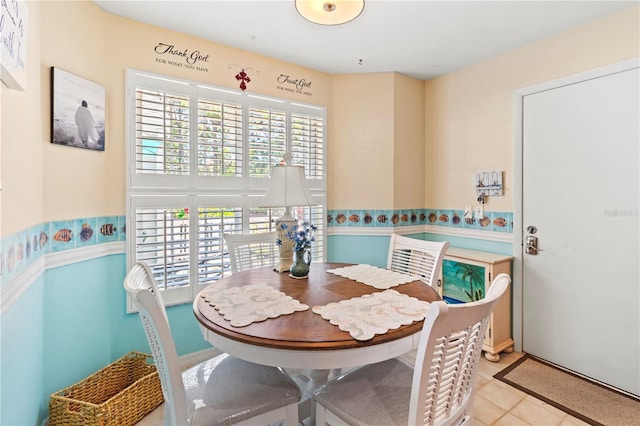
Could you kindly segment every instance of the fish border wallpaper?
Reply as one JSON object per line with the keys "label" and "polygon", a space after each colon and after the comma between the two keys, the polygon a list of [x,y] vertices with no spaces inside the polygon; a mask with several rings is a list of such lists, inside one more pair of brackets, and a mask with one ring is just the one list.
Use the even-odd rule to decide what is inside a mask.
{"label": "fish border wallpaper", "polygon": [[0,243],[0,271],[1,281],[3,285],[17,277],[39,258],[46,254],[106,243],[122,241],[126,241],[126,216],[106,216],[50,222],[35,226],[2,239]]}
{"label": "fish border wallpaper", "polygon": [[[105,216],[101,217],[84,218],[50,222],[35,226],[2,239],[0,243],[0,282],[4,285],[20,275],[36,260],[45,254],[58,252],[100,244],[126,240],[126,216]],[[405,226],[427,225],[474,230],[513,233],[513,212],[485,212],[485,217],[480,220],[474,220],[468,223],[464,220],[464,210],[436,209],[371,210],[363,209],[351,209],[347,210],[327,210],[327,228],[349,227],[372,228],[393,228]]]}
{"label": "fish border wallpaper", "polygon": [[426,225],[475,230],[509,233],[513,233],[513,212],[492,212],[486,211],[483,219],[472,219],[467,222],[464,218],[464,210],[440,209],[418,209],[384,210],[348,209],[350,210],[327,210],[327,227],[394,227]]}

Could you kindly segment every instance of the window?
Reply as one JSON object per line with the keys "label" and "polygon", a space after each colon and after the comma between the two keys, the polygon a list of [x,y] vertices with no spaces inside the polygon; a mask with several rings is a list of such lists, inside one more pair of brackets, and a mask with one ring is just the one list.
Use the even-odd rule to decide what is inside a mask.
{"label": "window", "polygon": [[325,259],[326,199],[325,138],[326,108],[256,95],[129,70],[127,74],[127,266],[131,266],[135,260],[145,260],[152,269],[167,305],[190,302],[202,288],[230,273],[230,263],[222,233],[264,232],[276,229],[274,221],[284,213],[284,208],[262,208],[259,204],[266,190],[271,166],[280,164],[288,151],[292,156],[292,164],[303,165],[315,205],[292,209],[299,218],[311,221],[318,229],[312,255],[315,260]]}

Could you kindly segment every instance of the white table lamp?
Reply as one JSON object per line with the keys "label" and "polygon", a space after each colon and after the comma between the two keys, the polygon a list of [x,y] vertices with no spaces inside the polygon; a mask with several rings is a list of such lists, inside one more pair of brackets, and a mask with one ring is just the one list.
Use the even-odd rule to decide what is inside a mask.
{"label": "white table lamp", "polygon": [[[313,205],[313,200],[307,185],[303,166],[284,165],[282,166],[275,166],[271,168],[271,174],[267,191],[261,203],[261,207],[285,207],[285,213],[276,222],[278,237],[282,243],[279,247],[280,251],[280,255],[279,262],[273,267],[277,272],[288,272],[293,261],[293,251],[294,243],[286,233],[298,225],[298,220],[291,215],[291,207],[304,206]],[[287,229],[283,230],[281,224],[284,223],[287,225]],[[287,155],[284,160],[287,161]]]}

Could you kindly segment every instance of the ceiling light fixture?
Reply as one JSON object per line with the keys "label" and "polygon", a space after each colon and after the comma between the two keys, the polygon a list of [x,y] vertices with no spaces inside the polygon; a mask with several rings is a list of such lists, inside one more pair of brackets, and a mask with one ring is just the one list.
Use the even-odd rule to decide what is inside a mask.
{"label": "ceiling light fixture", "polygon": [[295,5],[298,12],[302,17],[314,23],[322,25],[337,25],[346,23],[351,21],[358,17],[362,12],[364,8],[364,0],[295,0]]}

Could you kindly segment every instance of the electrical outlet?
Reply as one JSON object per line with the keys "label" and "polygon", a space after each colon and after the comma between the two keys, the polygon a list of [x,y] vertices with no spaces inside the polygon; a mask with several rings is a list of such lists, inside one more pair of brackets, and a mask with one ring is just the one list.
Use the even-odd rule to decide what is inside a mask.
{"label": "electrical outlet", "polygon": [[473,219],[473,210],[472,206],[466,206],[465,209],[464,218],[467,219]]}
{"label": "electrical outlet", "polygon": [[481,219],[484,217],[483,206],[481,205],[478,205],[474,206],[474,218],[477,219]]}

